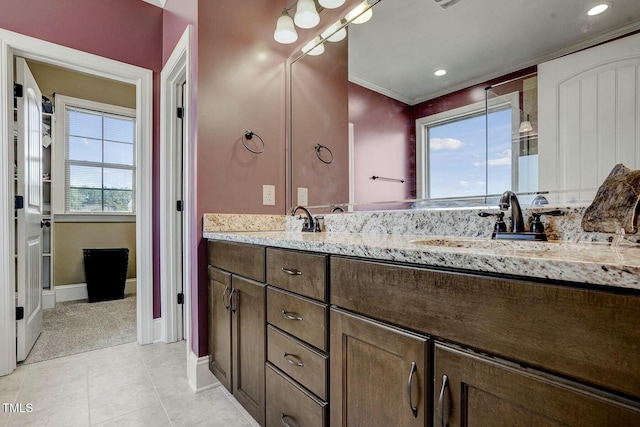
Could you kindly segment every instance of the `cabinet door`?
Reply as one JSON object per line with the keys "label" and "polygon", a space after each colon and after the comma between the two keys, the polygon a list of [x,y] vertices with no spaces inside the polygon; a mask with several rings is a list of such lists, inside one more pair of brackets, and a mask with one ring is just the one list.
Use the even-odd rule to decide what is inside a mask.
{"label": "cabinet door", "polygon": [[331,381],[330,404],[330,418],[332,426],[404,426],[425,426],[428,388],[426,383],[428,376],[427,364],[428,356],[427,339],[423,337],[333,308],[330,315],[331,325],[331,338],[330,377]]}
{"label": "cabinet door", "polygon": [[231,301],[233,348],[233,395],[260,425],[264,425],[265,413],[265,379],[266,345],[266,284],[236,276],[232,276],[233,291]]}
{"label": "cabinet door", "polygon": [[231,380],[232,370],[231,352],[232,348],[231,343],[231,316],[229,300],[229,296],[231,292],[231,275],[228,273],[209,266],[208,269],[208,281],[209,351],[210,356],[209,369],[214,374],[227,390],[232,391],[232,384]]}
{"label": "cabinet door", "polygon": [[530,371],[456,348],[436,343],[435,352],[434,426],[506,426],[587,426],[623,426],[640,425],[640,407],[633,403],[617,401],[571,383],[540,375]]}

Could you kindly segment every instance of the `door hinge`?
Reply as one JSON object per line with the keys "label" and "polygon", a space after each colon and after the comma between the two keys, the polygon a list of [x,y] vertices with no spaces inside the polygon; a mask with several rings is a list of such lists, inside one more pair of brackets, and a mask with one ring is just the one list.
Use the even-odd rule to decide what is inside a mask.
{"label": "door hinge", "polygon": [[184,294],[182,293],[178,293],[177,296],[177,303],[180,304],[184,304]]}
{"label": "door hinge", "polygon": [[184,109],[182,107],[178,107],[177,110],[177,118],[181,119],[184,118]]}
{"label": "door hinge", "polygon": [[13,86],[14,93],[14,97],[18,97],[19,98],[23,97],[23,85],[16,83],[14,83],[14,88]]}
{"label": "door hinge", "polygon": [[15,208],[16,210],[23,209],[24,207],[24,200],[23,196],[15,196]]}
{"label": "door hinge", "polygon": [[176,203],[176,209],[178,212],[182,212],[183,210],[183,202],[182,200],[178,200]]}
{"label": "door hinge", "polygon": [[23,320],[24,318],[24,307],[16,307],[16,320]]}

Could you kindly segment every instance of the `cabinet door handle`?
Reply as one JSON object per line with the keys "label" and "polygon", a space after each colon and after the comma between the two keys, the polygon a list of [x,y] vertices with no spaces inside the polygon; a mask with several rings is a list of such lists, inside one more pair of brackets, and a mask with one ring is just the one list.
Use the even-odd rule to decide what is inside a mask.
{"label": "cabinet door handle", "polygon": [[413,406],[412,397],[412,390],[413,380],[415,373],[417,370],[417,366],[415,362],[412,362],[408,380],[407,385],[407,391],[409,399],[409,402],[410,408],[415,419],[418,415],[418,408]]}
{"label": "cabinet door handle", "polygon": [[233,288],[230,293],[229,296],[229,303],[232,313],[235,313],[237,309],[237,302],[234,305],[234,301],[237,301],[237,296],[236,296],[235,300],[233,297],[235,293],[236,295],[236,288]]}
{"label": "cabinet door handle", "polygon": [[291,420],[294,418],[286,414],[282,413],[281,418],[281,423],[282,423],[284,427],[294,427],[285,420],[287,419]]}
{"label": "cabinet door handle", "polygon": [[226,310],[229,310],[230,306],[231,305],[227,303],[225,299],[225,297],[228,293],[229,292],[229,288],[230,287],[226,286],[222,294],[222,303]]}
{"label": "cabinet door handle", "polygon": [[296,276],[302,275],[302,272],[296,269],[291,269],[284,267],[282,267],[282,272],[289,275]]}
{"label": "cabinet door handle", "polygon": [[284,310],[283,309],[281,313],[283,318],[290,320],[301,321],[304,319],[295,313],[290,313]]}
{"label": "cabinet door handle", "polygon": [[[284,356],[283,356],[287,363],[291,365],[297,366],[300,367],[304,367],[304,363],[300,360],[298,356],[292,354],[284,353]],[[293,358],[297,359],[297,361],[292,359]]]}
{"label": "cabinet door handle", "polygon": [[443,375],[442,385],[438,401],[438,412],[441,422],[441,427],[447,427],[449,423],[449,408],[448,393],[445,394],[446,390],[448,386],[448,379],[447,375]]}

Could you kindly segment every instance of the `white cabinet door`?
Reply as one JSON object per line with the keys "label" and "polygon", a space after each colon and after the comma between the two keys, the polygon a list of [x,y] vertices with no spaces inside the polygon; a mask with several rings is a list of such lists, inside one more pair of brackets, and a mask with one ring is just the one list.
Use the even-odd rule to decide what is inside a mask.
{"label": "white cabinet door", "polygon": [[41,228],[43,199],[42,184],[42,118],[41,109],[42,95],[24,59],[16,57],[16,81],[23,87],[22,96],[17,98],[18,144],[17,157],[18,182],[17,195],[23,197],[23,208],[17,210],[18,220],[18,232],[16,244],[18,252],[17,293],[17,306],[22,308],[24,315],[22,319],[17,321],[17,362],[26,358],[42,330],[42,234]]}

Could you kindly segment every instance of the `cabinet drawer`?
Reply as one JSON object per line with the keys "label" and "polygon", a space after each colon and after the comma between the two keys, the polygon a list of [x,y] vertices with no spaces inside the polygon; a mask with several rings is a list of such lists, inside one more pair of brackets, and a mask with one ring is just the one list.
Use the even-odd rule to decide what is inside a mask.
{"label": "cabinet drawer", "polygon": [[326,276],[327,256],[323,255],[297,252],[288,250],[269,248],[267,250],[267,283],[274,286],[305,296],[322,301],[327,301],[326,288]]}
{"label": "cabinet drawer", "polygon": [[328,305],[316,302],[269,286],[267,289],[267,322],[324,351],[327,351],[327,335]]}
{"label": "cabinet drawer", "polygon": [[331,303],[350,310],[434,336],[440,337],[530,366],[546,370],[621,392],[640,397],[640,329],[633,325],[640,325],[640,296],[506,278],[499,278],[358,260],[341,257],[331,257]]}
{"label": "cabinet drawer", "polygon": [[267,333],[268,361],[297,381],[309,390],[325,401],[328,400],[327,391],[327,379],[328,357],[290,336],[280,331],[269,325],[267,329]]}
{"label": "cabinet drawer", "polygon": [[266,426],[279,426],[286,425],[312,427],[321,427],[327,425],[327,403],[321,401],[286,377],[269,363],[267,363],[266,370],[266,387],[267,395]]}
{"label": "cabinet drawer", "polygon": [[208,264],[221,269],[261,282],[265,282],[265,248],[261,246],[247,244],[213,240],[208,240]]}

